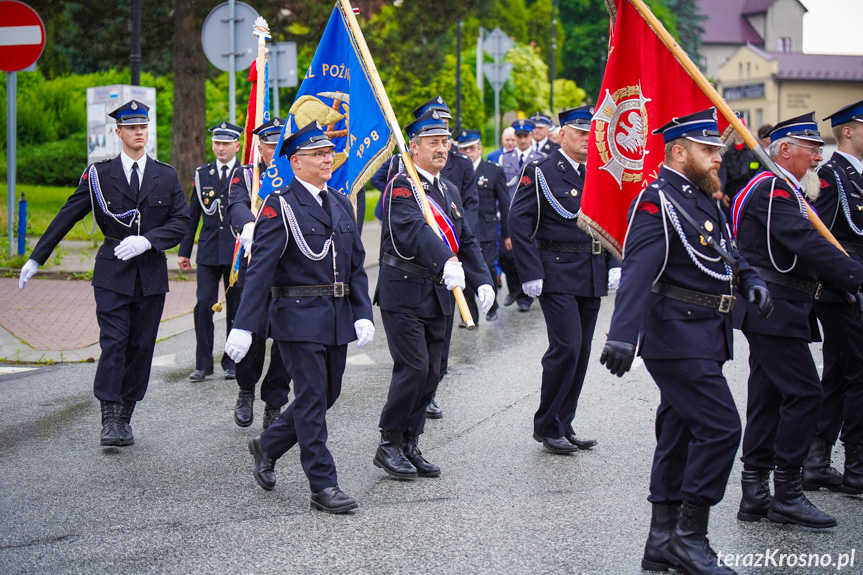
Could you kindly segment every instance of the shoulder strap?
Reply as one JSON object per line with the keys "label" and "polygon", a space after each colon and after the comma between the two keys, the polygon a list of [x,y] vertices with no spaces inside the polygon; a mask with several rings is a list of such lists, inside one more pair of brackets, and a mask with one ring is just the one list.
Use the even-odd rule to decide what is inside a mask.
{"label": "shoulder strap", "polygon": [[697,230],[707,245],[717,253],[731,268],[736,273],[738,266],[737,262],[731,255],[718,245],[709,233],[675,200],[669,195],[665,195],[666,199],[670,202],[676,211],[691,225]]}

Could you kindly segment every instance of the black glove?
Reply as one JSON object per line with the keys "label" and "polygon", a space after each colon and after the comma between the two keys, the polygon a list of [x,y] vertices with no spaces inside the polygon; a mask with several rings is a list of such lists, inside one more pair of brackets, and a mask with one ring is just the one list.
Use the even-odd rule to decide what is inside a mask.
{"label": "black glove", "polygon": [[747,293],[747,300],[751,303],[756,303],[758,312],[757,313],[758,317],[762,319],[768,318],[773,309],[774,305],[771,294],[767,288],[759,285],[755,285],[750,288]]}
{"label": "black glove", "polygon": [[611,373],[620,377],[630,369],[634,359],[636,346],[630,343],[612,340],[608,340],[605,345],[601,354],[600,363],[607,366]]}

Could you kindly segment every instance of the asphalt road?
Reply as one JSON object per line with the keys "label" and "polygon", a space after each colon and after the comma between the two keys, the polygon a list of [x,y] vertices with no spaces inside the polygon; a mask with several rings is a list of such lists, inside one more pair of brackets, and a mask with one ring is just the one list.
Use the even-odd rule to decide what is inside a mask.
{"label": "asphalt road", "polygon": [[[576,433],[600,441],[595,450],[562,457],[546,453],[532,438],[531,420],[539,395],[540,358],[546,346],[544,323],[538,304],[527,314],[503,307],[499,322],[482,322],[476,332],[458,330],[453,339],[451,370],[437,395],[445,418],[429,422],[420,444],[427,458],[443,468],[441,478],[402,482],[391,480],[371,464],[378,436],[377,421],[387,393],[391,363],[380,321],[374,343],[361,350],[351,345],[342,396],[329,414],[330,446],[338,467],[341,487],[359,501],[359,511],[349,516],[333,516],[309,509],[309,489],[294,449],[277,462],[277,488],[267,493],[255,484],[247,442],[260,431],[261,402],[257,401],[253,427],[240,429],[231,420],[237,385],[217,375],[197,384],[186,379],[194,366],[194,335],[190,331],[157,344],[150,389],[132,419],[137,445],[121,449],[98,447],[99,409],[91,390],[95,364],[56,365],[0,377],[0,573],[499,573],[598,574],[637,573],[650,518],[647,488],[654,440],[652,423],[659,394],[640,362],[625,379],[614,378],[597,362],[614,303],[607,297],[601,311],[590,369],[577,416]],[[740,497],[738,461],[725,500],[713,510],[710,535],[714,548],[722,553],[771,555],[776,566],[737,568],[740,573],[835,573],[836,567],[779,567],[780,554],[832,554],[830,561],[854,552],[855,563],[839,572],[863,573],[862,499],[824,492],[811,494],[813,502],[838,518],[839,527],[821,532],[767,523],[743,524],[734,518]],[[738,333],[736,356],[725,368],[742,417],[745,405],[746,341]],[[217,326],[217,340],[224,334],[224,322]]]}

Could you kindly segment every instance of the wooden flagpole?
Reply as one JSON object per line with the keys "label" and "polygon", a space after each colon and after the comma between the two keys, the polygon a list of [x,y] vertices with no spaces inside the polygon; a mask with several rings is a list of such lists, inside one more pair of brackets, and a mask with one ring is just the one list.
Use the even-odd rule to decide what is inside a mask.
{"label": "wooden flagpole", "polygon": [[[627,0],[633,5],[664,44],[673,54],[677,60],[722,115],[728,120],[731,125],[743,138],[746,143],[754,152],[760,161],[774,174],[788,181],[773,161],[743,124],[734,112],[684,51],[642,0]],[[820,234],[833,244],[847,256],[848,254],[806,201],[804,202],[809,219]]]}
{"label": "wooden flagpole", "polygon": [[[427,223],[436,233],[441,233],[433,215],[420,180],[408,151],[399,125],[361,30],[355,16],[349,0],[338,0],[353,33],[362,58],[375,88],[379,95],[383,110],[390,128],[394,134],[403,164],[418,193],[422,205],[422,209]],[[453,291],[462,319],[471,331],[475,326],[462,290],[456,287]]]}

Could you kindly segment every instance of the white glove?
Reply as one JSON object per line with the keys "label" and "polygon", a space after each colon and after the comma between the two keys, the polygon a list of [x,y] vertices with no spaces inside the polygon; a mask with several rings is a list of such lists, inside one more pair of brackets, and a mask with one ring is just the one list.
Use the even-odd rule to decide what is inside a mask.
{"label": "white glove", "polygon": [[532,298],[536,298],[542,293],[543,287],[543,279],[539,279],[535,280],[532,280],[522,283],[522,289],[526,295]]}
{"label": "white glove", "polygon": [[465,289],[466,283],[462,263],[460,262],[447,261],[444,265],[442,277],[447,289],[452,290],[456,287],[460,287],[461,289]]}
{"label": "white glove", "polygon": [[613,292],[617,290],[619,286],[621,274],[621,268],[612,268],[608,270],[608,291]]}
{"label": "white glove", "polygon": [[240,242],[244,252],[247,254],[251,253],[251,246],[252,246],[255,223],[253,222],[248,222],[243,226],[242,231],[240,237]]}
{"label": "white glove", "polygon": [[114,255],[121,260],[126,261],[142,254],[153,247],[150,242],[145,236],[128,236],[121,241],[114,251]]}
{"label": "white glove", "polygon": [[252,342],[252,332],[236,328],[232,328],[226,341],[225,348],[225,352],[235,363],[239,363],[245,356],[248,352]]}
{"label": "white glove", "polygon": [[23,289],[29,280],[33,277],[40,267],[38,263],[34,259],[29,259],[24,265],[21,270],[19,278],[19,289]]}
{"label": "white glove", "polygon": [[359,347],[363,347],[372,342],[374,336],[375,330],[373,322],[367,319],[359,319],[354,322],[355,332],[358,338],[357,345]]}
{"label": "white glove", "polygon": [[484,316],[491,308],[495,300],[495,292],[491,285],[485,284],[477,287],[477,296],[480,301],[482,310],[480,311]]}

